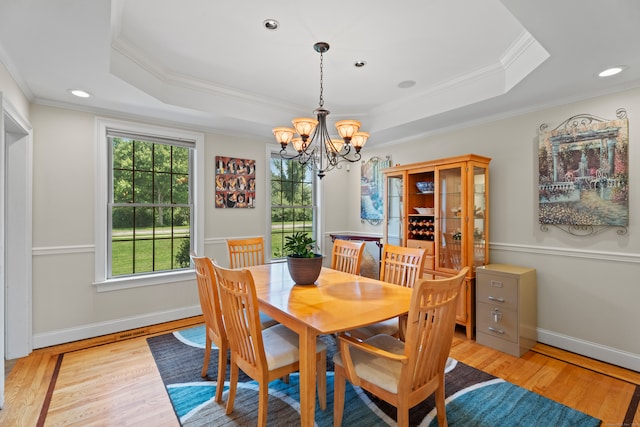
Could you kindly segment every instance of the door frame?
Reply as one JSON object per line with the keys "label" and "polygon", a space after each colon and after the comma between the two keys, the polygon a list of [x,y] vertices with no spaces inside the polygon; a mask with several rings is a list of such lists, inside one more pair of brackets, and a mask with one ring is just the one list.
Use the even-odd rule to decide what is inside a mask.
{"label": "door frame", "polygon": [[[4,372],[4,361],[26,356],[32,351],[32,225],[33,157],[32,127],[0,93],[0,103],[2,115],[0,122],[0,162],[2,169],[0,176],[0,227],[2,234],[0,241],[0,352],[3,356],[0,360],[0,369]],[[4,373],[0,381],[0,408],[4,407]]]}

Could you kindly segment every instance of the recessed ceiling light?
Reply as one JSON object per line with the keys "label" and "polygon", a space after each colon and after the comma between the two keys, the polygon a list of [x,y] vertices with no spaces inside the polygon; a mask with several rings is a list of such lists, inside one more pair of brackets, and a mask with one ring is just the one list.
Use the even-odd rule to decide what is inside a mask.
{"label": "recessed ceiling light", "polygon": [[266,19],[263,23],[264,28],[268,30],[277,30],[279,27],[279,23],[277,20],[273,19]]}
{"label": "recessed ceiling light", "polygon": [[616,66],[604,70],[599,73],[598,76],[601,77],[607,77],[612,76],[618,74],[623,71],[625,67],[623,66]]}
{"label": "recessed ceiling light", "polygon": [[412,80],[407,80],[400,82],[398,85],[399,88],[408,88],[412,87],[416,85],[416,82]]}
{"label": "recessed ceiling light", "polygon": [[77,97],[83,98],[87,98],[91,97],[91,94],[83,90],[76,89],[72,89],[72,90],[68,91],[72,94]]}

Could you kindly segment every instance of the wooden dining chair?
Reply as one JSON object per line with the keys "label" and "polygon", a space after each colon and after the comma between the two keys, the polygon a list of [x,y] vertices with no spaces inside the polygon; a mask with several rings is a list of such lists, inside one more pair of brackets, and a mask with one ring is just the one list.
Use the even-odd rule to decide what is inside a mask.
{"label": "wooden dining chair", "polygon": [[[422,273],[426,250],[425,249],[404,247],[395,245],[385,244],[383,250],[380,271],[380,280],[401,286],[412,287],[416,281],[422,277]],[[349,331],[349,334],[359,339],[365,339],[378,334],[387,334],[403,338],[404,322],[399,318],[388,319],[388,320]]]}
{"label": "wooden dining chair", "polygon": [[469,267],[465,268],[452,278],[432,280],[427,279],[418,281],[413,289],[408,317],[408,323],[405,342],[389,335],[378,335],[362,342],[344,334],[338,335],[339,351],[334,357],[334,426],[341,426],[344,408],[345,386],[347,378],[353,385],[364,389],[397,408],[397,426],[402,427],[409,426],[409,410],[435,392],[438,426],[447,426],[444,383],[445,369],[453,338],[458,297]]}
{"label": "wooden dining chair", "polygon": [[362,257],[364,252],[365,242],[349,241],[348,240],[336,239],[333,243],[331,267],[333,269],[357,275],[359,275],[361,266]]}
{"label": "wooden dining chair", "polygon": [[445,234],[446,249],[448,265],[451,269],[459,270],[462,265],[462,254],[461,245],[462,241],[459,239],[454,239],[452,234]]}
{"label": "wooden dining chair", "polygon": [[201,376],[206,377],[210,359],[212,341],[218,348],[218,369],[215,402],[221,402],[226,372],[227,361],[229,346],[222,315],[213,264],[209,257],[199,257],[191,252],[191,259],[194,263],[195,269],[200,303],[205,323],[206,335],[205,352]]}
{"label": "wooden dining chair", "polygon": [[[233,410],[239,373],[238,368],[259,383],[258,426],[266,426],[268,398],[268,383],[274,380],[299,370],[299,335],[281,324],[262,330],[260,324],[257,296],[253,277],[250,271],[245,269],[227,269],[214,264],[223,314],[231,352],[230,381],[226,412],[228,416]],[[317,390],[320,407],[326,410],[326,346],[319,338],[316,342],[317,366]]]}
{"label": "wooden dining chair", "polygon": [[[261,265],[265,263],[264,246],[264,238],[261,236],[257,237],[240,239],[227,239],[227,245],[230,264],[230,268],[235,269],[240,268],[244,268],[257,265]],[[264,313],[260,312],[261,321],[264,328],[278,324],[275,320]]]}
{"label": "wooden dining chair", "polygon": [[230,268],[245,268],[251,266],[260,265],[264,264],[264,238],[260,236],[260,237],[247,238],[243,239],[227,239],[227,245],[230,264]]}

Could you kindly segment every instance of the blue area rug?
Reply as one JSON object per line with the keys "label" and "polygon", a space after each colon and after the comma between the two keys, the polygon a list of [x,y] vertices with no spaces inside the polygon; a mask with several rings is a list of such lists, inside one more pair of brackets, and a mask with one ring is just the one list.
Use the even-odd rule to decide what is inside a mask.
{"label": "blue area rug", "polygon": [[[241,372],[233,414],[225,415],[226,392],[220,405],[213,401],[216,388],[217,349],[213,348],[207,378],[200,377],[204,351],[204,327],[201,326],[151,338],[147,340],[180,423],[186,427],[215,426],[254,426],[257,421],[257,383]],[[451,359],[446,377],[447,417],[450,426],[480,426],[484,427],[511,426],[576,426],[585,427],[598,426],[602,423],[597,419],[459,362]],[[343,426],[396,426],[396,409],[347,382]],[[284,426],[299,425],[299,399],[298,374],[292,374],[288,384],[278,380],[269,384],[268,426]],[[328,347],[327,368],[327,408],[324,412],[316,405],[316,425],[320,427],[333,425],[333,365],[330,358],[335,351],[334,337],[322,337]],[[410,411],[411,426],[437,426],[434,398],[430,397]],[[223,385],[228,390],[228,382]]]}

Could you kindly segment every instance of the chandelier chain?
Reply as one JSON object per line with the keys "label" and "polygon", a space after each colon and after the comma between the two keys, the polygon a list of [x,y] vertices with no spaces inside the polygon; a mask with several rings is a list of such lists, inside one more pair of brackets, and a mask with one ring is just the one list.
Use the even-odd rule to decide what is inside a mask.
{"label": "chandelier chain", "polygon": [[319,106],[323,108],[324,103],[323,92],[323,54],[324,53],[320,52],[320,87]]}

